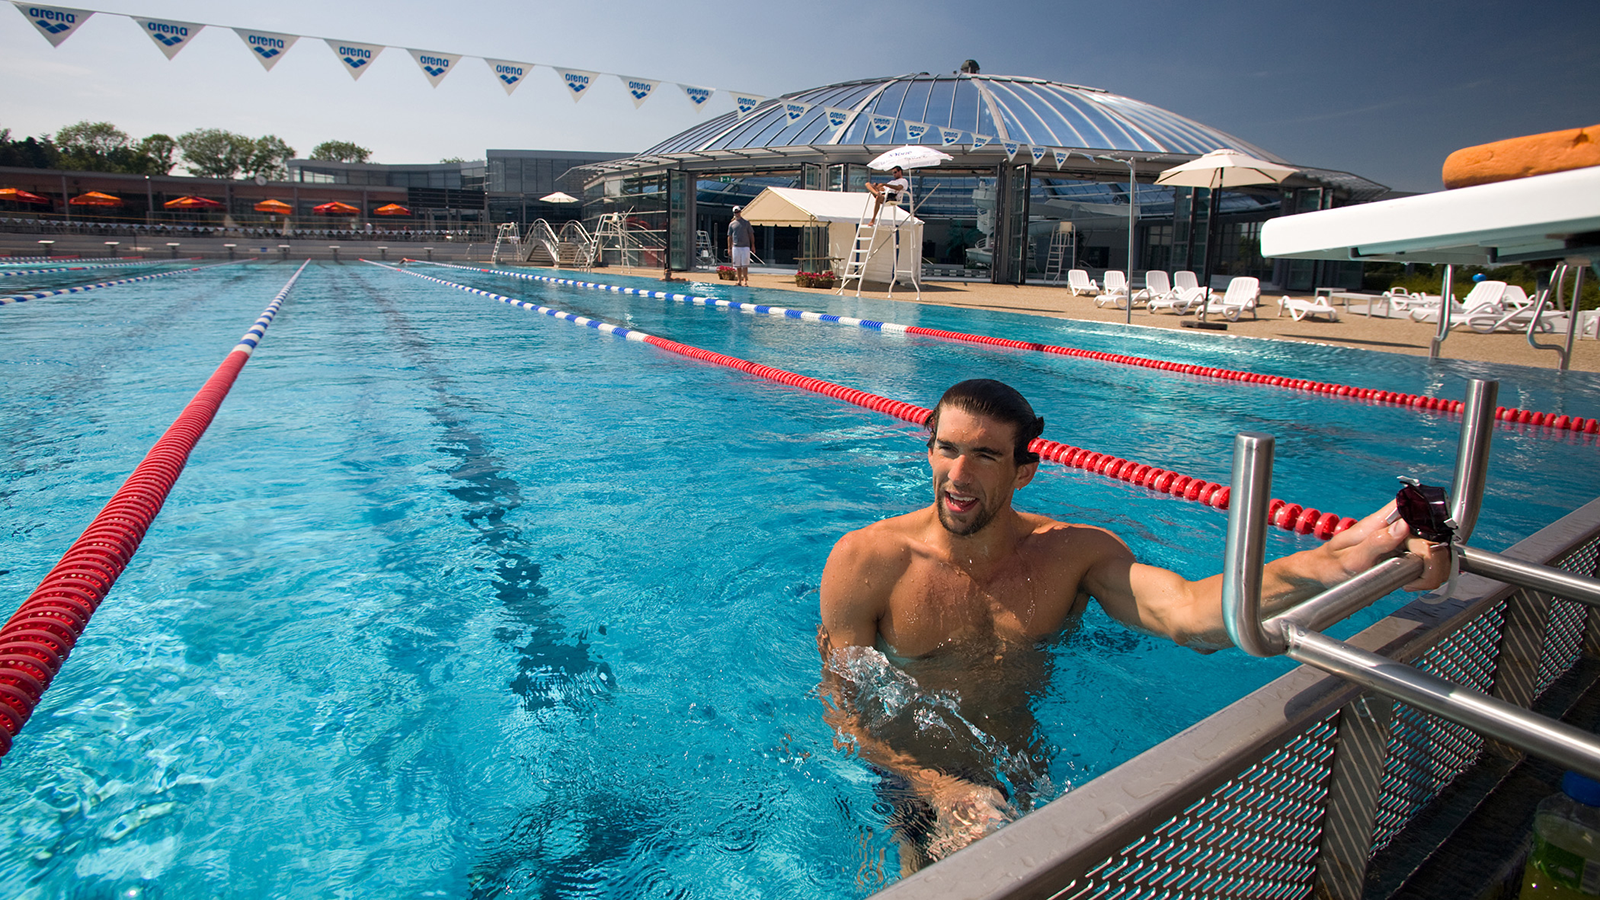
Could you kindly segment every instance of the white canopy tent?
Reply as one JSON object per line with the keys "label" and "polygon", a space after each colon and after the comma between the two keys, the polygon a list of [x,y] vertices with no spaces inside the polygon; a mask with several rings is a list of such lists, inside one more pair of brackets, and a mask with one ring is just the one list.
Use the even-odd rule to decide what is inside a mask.
{"label": "white canopy tent", "polygon": [[[829,255],[832,259],[836,273],[850,253],[854,243],[857,224],[870,214],[873,197],[869,193],[824,191],[767,187],[743,209],[742,215],[754,225],[785,227],[827,226]],[[886,205],[879,215],[879,221],[897,224],[900,230],[899,251],[901,255],[900,269],[920,270],[923,223],[898,207]],[[891,281],[895,267],[894,246],[889,246],[872,257],[865,268],[866,280],[883,283]]]}

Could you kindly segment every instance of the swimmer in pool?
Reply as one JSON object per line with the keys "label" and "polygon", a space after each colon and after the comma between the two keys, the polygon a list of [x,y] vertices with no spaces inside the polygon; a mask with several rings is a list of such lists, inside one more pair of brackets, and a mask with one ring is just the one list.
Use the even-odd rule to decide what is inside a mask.
{"label": "swimmer in pool", "polygon": [[[843,536],[833,548],[822,575],[819,640],[828,719],[844,741],[879,772],[906,873],[952,852],[1026,812],[1033,766],[1042,749],[1030,703],[1049,677],[1047,642],[1073,630],[1091,599],[1119,623],[1204,652],[1230,647],[1221,612],[1221,574],[1193,583],[1170,571],[1138,563],[1124,541],[1101,527],[1060,522],[1011,508],[1012,496],[1033,479],[1039,457],[1026,449],[1045,424],[1017,391],[995,380],[971,380],[950,387],[927,420],[934,500],[928,508],[878,522]],[[1424,559],[1425,571],[1407,590],[1429,590],[1445,581],[1449,560],[1392,514],[1392,503],[1318,547],[1269,562],[1262,577],[1262,610],[1274,613],[1342,582],[1387,558],[1410,551]],[[884,703],[858,703],[863,671],[905,679],[932,703],[904,715],[884,714]]]}

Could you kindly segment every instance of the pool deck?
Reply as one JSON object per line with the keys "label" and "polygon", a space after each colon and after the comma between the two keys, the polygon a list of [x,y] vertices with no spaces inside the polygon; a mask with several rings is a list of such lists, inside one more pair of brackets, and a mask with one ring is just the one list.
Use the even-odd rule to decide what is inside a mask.
{"label": "pool deck", "polygon": [[[1287,313],[1279,317],[1279,294],[1264,293],[1258,319],[1227,323],[1226,331],[1209,332],[1187,327],[1188,332],[1308,342],[1426,357],[1438,326],[1402,318],[1367,317],[1360,302],[1347,309],[1340,306],[1338,322],[1307,318],[1296,323]],[[1074,295],[1064,286],[1037,284],[1003,285],[966,281],[924,281],[919,302],[913,289],[897,286],[892,299],[967,308],[1093,321],[1120,323],[1126,321],[1125,309],[1096,306],[1092,297]],[[1441,348],[1441,357],[1551,369],[1557,368],[1557,354],[1530,348],[1525,332],[1481,334],[1460,325],[1453,329]],[[1579,338],[1574,344],[1570,369],[1600,373],[1600,341]],[[1182,328],[1197,318],[1133,309],[1132,325],[1163,328]],[[751,287],[781,289],[803,294],[827,294],[833,292],[796,287],[790,274],[750,273]],[[659,274],[658,270],[595,269],[596,278],[609,271],[641,275]],[[1537,336],[1542,343],[1564,342],[1565,334],[1548,333]],[[885,298],[884,290],[862,291],[862,297]]]}

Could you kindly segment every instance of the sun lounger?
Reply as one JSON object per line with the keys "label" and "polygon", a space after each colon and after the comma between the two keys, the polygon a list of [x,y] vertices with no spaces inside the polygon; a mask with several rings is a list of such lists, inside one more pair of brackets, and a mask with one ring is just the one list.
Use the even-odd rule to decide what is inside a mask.
{"label": "sun lounger", "polygon": [[1146,289],[1131,293],[1124,273],[1118,270],[1107,270],[1104,274],[1103,292],[1096,298],[1096,306],[1113,305],[1118,308],[1127,308],[1130,302],[1136,305],[1149,300],[1150,296]]}
{"label": "sun lounger", "polygon": [[1196,286],[1189,288],[1175,288],[1171,294],[1160,298],[1153,299],[1148,302],[1148,307],[1152,312],[1167,311],[1181,315],[1196,311],[1206,301],[1208,292]]}
{"label": "sun lounger", "polygon": [[1095,281],[1090,279],[1086,270],[1078,269],[1071,269],[1068,273],[1068,286],[1074,297],[1083,294],[1095,294],[1099,292],[1099,288]]}
{"label": "sun lounger", "polygon": [[[1473,288],[1461,302],[1451,301],[1449,309],[1453,327],[1463,324],[1467,315],[1483,311],[1490,311],[1500,308],[1502,295],[1506,286],[1504,282],[1486,280],[1475,284]],[[1439,305],[1430,308],[1421,308],[1410,310],[1410,316],[1414,322],[1439,322]]]}
{"label": "sun lounger", "polygon": [[1151,270],[1146,272],[1146,286],[1140,293],[1144,294],[1147,302],[1169,297],[1175,294],[1175,290],[1166,272],[1161,270]]}
{"label": "sun lounger", "polygon": [[1197,275],[1193,271],[1184,270],[1174,273],[1173,278],[1174,287],[1181,289],[1195,288],[1199,287]]}
{"label": "sun lounger", "polygon": [[1231,279],[1226,292],[1220,300],[1209,303],[1206,307],[1206,314],[1211,315],[1219,315],[1231,321],[1237,321],[1242,312],[1249,311],[1252,318],[1256,318],[1256,307],[1260,296],[1259,279],[1246,276],[1239,276]]}
{"label": "sun lounger", "polygon": [[1337,310],[1326,296],[1318,296],[1314,301],[1310,301],[1283,296],[1280,300],[1280,317],[1285,311],[1289,312],[1294,321],[1301,321],[1309,316],[1326,315],[1330,322],[1339,320]]}
{"label": "sun lounger", "polygon": [[1498,331],[1531,331],[1548,332],[1566,324],[1566,313],[1559,310],[1544,310],[1534,317],[1534,303],[1528,299],[1523,289],[1516,285],[1505,285],[1498,303],[1484,303],[1470,309],[1463,316],[1464,324],[1481,333],[1490,333]]}

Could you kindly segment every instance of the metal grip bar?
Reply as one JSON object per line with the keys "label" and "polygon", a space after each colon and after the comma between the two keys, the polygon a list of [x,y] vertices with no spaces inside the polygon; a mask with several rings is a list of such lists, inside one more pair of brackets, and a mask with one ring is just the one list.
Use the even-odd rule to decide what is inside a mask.
{"label": "metal grip bar", "polygon": [[1463,725],[1595,779],[1600,779],[1600,739],[1562,722],[1534,714],[1525,709],[1454,684],[1405,665],[1290,624],[1284,628],[1290,658],[1314,666],[1380,693]]}
{"label": "metal grip bar", "polygon": [[1270,494],[1274,441],[1270,435],[1252,432],[1236,434],[1222,588],[1222,612],[1227,633],[1234,644],[1250,655],[1260,657],[1279,655],[1285,651],[1281,637],[1268,634],[1261,626],[1260,606],[1265,540],[1264,533]]}
{"label": "metal grip bar", "polygon": [[1498,392],[1498,382],[1473,379],[1469,384],[1464,406],[1454,478],[1451,490],[1451,514],[1456,523],[1455,542],[1459,545],[1465,543],[1472,533],[1480,509],[1487,473],[1491,439]]}
{"label": "metal grip bar", "polygon": [[1407,554],[1402,557],[1385,560],[1351,579],[1267,620],[1264,625],[1266,632],[1281,641],[1287,627],[1291,625],[1305,629],[1320,631],[1371,605],[1376,599],[1385,596],[1420,577],[1425,569],[1421,557]]}
{"label": "metal grip bar", "polygon": [[1462,546],[1457,550],[1463,571],[1473,573],[1518,586],[1547,592],[1565,599],[1577,601],[1593,606],[1600,606],[1600,580],[1583,576],[1546,566],[1522,561],[1487,551]]}

